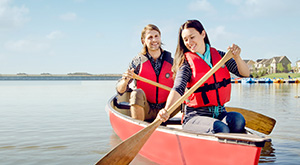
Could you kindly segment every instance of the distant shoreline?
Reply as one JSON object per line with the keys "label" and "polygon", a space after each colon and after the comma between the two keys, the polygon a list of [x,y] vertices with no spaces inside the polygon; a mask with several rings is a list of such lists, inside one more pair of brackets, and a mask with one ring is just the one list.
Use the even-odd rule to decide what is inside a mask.
{"label": "distant shoreline", "polygon": [[63,74],[51,74],[47,73],[41,74],[29,74],[23,73],[19,73],[17,74],[0,74],[0,78],[2,76],[12,76],[12,77],[16,76],[20,77],[21,76],[95,76],[110,77],[123,76],[120,74],[79,74],[75,73]]}
{"label": "distant shoreline", "polygon": [[74,80],[72,81],[81,80],[118,80],[123,75],[119,74],[15,74],[17,75],[11,74],[0,74],[0,81],[17,81],[36,80],[42,80],[40,81],[47,80]]}

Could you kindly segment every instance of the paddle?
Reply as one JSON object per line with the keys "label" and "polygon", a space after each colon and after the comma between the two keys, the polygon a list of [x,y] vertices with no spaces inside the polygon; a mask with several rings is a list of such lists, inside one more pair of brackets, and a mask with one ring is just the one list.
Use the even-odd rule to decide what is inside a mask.
{"label": "paddle", "polygon": [[[129,164],[134,158],[138,153],[143,146],[151,135],[155,130],[162,122],[162,121],[156,118],[153,122],[146,127],[141,130],[122,142],[105,155],[105,156],[96,163],[97,165],[104,164]],[[168,114],[171,114],[178,106],[182,104],[182,102],[186,99],[197,89],[226,62],[233,57],[231,51],[228,51],[222,59],[209,71],[191,88],[178,100],[167,110]]]}
{"label": "paddle", "polygon": [[275,119],[269,117],[259,113],[253,111],[240,108],[230,107],[226,107],[226,111],[228,112],[232,112],[232,111],[241,113],[244,117],[246,121],[246,127],[250,128],[251,129],[265,134],[268,135],[271,133],[275,125],[276,121]]}
{"label": "paddle", "polygon": [[145,78],[135,74],[134,72],[133,77],[133,78],[139,80],[150,84],[161,88],[169,91],[172,89],[170,87],[163,85],[151,80]]}
{"label": "paddle", "polygon": [[[226,107],[226,110],[229,112],[233,111],[241,113],[244,117],[246,121],[246,127],[250,128],[251,129],[265,134],[268,135],[271,133],[275,125],[276,121],[276,120],[272,118],[259,113],[253,111],[240,108]],[[150,84],[164,89],[169,91],[172,89],[164,85],[160,84],[156,82],[142,77],[135,74],[134,74],[133,78],[140,80]]]}

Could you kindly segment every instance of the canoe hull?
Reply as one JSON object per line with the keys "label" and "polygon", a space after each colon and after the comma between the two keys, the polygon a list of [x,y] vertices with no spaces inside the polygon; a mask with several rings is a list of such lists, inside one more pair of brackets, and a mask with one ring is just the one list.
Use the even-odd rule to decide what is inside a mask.
{"label": "canoe hull", "polygon": [[[139,153],[150,160],[160,164],[226,164],[230,165],[239,164],[258,164],[261,151],[261,147],[253,145],[237,144],[231,143],[237,141],[233,139],[231,142],[227,138],[226,143],[222,142],[218,137],[208,134],[193,134],[174,128],[168,128],[163,126],[159,126],[142,148]],[[123,140],[128,138],[140,130],[147,126],[148,122],[139,121],[122,114],[115,110],[108,104],[105,109],[108,111],[111,124],[116,134]]]}

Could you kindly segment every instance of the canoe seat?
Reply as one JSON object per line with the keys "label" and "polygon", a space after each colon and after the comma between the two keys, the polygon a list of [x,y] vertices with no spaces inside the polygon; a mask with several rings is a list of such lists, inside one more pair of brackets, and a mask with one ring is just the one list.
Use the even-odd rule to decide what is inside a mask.
{"label": "canoe seat", "polygon": [[[116,98],[115,96],[113,100],[113,104],[116,108],[120,109],[118,111],[124,114],[127,114],[129,116],[130,113],[129,108],[130,110],[130,106],[128,102],[118,102],[117,96]],[[171,118],[167,121],[161,124],[164,125],[181,125],[181,118],[179,117],[174,117],[172,118]],[[152,120],[145,120],[146,122],[150,122],[150,123],[154,121],[154,119],[150,119]]]}
{"label": "canoe seat", "polygon": [[130,106],[128,102],[118,102],[118,101],[116,97],[113,99],[113,102],[114,106],[115,106],[119,109],[130,109]]}

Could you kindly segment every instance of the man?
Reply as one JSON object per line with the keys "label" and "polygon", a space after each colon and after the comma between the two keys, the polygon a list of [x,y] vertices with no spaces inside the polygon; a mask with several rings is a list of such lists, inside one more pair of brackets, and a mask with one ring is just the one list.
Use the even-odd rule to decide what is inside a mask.
{"label": "man", "polygon": [[[137,80],[133,82],[133,74],[136,74],[140,76],[145,78],[170,87],[172,87],[174,82],[172,78],[172,72],[171,70],[173,62],[173,58],[171,57],[171,53],[161,48],[161,33],[157,26],[152,24],[148,24],[143,30],[141,34],[141,40],[143,47],[141,51],[131,62],[127,71],[123,74],[121,79],[117,82],[117,91],[120,96],[123,96],[126,92],[129,101],[130,107],[131,117],[136,119],[143,120],[151,120],[155,118],[159,110],[164,107],[169,93],[167,90],[159,88],[150,84]],[[129,85],[134,82],[134,87]],[[174,112],[177,113],[178,111]]]}

